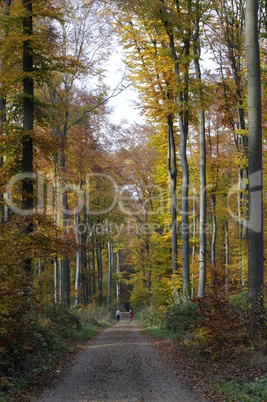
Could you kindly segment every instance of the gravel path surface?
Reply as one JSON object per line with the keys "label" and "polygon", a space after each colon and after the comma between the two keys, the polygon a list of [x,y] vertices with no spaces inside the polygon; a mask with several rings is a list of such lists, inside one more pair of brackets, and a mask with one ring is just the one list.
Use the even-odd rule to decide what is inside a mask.
{"label": "gravel path surface", "polygon": [[128,323],[127,315],[123,314],[120,322],[102,332],[91,341],[87,345],[83,351],[79,353],[73,366],[64,373],[58,374],[58,379],[54,385],[35,401],[42,402],[65,402],[76,401],[80,402],[125,401],[165,401],[182,402],[201,401],[191,387],[173,375],[173,363],[165,360],[153,346],[151,342],[143,333],[142,329],[134,322]]}

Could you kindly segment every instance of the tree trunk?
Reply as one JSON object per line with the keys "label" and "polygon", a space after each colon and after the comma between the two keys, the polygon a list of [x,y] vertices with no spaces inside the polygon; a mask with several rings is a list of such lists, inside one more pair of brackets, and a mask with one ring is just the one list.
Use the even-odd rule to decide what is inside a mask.
{"label": "tree trunk", "polygon": [[42,287],[42,276],[43,266],[41,257],[39,257],[39,266],[38,270],[39,280],[39,285],[41,289]]}
{"label": "tree trunk", "polygon": [[255,320],[259,319],[261,311],[263,307],[263,216],[262,193],[262,131],[261,108],[261,84],[260,57],[258,37],[258,0],[247,0],[246,9],[246,37],[247,57],[248,79],[248,111],[249,133],[249,196],[249,255],[248,278],[248,296],[250,319],[250,330],[251,336],[256,330],[257,326]]}
{"label": "tree trunk", "polygon": [[199,113],[200,125],[200,209],[199,232],[199,243],[200,241],[199,250],[199,280],[198,295],[199,297],[203,296],[205,292],[206,282],[206,156],[205,133],[205,122],[204,111],[200,109]]}
{"label": "tree trunk", "polygon": [[[33,91],[33,79],[31,76],[33,69],[33,63],[31,38],[33,34],[32,15],[32,0],[22,0],[22,4],[24,8],[23,25],[23,33],[25,37],[23,44],[23,71],[24,75],[23,84],[23,108],[24,112],[23,117],[22,157],[22,174],[33,175],[33,142],[32,138],[34,114]],[[33,183],[31,178],[24,178],[22,181],[22,209],[30,213],[33,208]],[[31,274],[31,259],[29,256],[25,261],[25,268],[28,273]],[[32,232],[32,223],[26,223],[25,226],[24,231],[26,235]]]}
{"label": "tree trunk", "polygon": [[225,278],[226,288],[228,288],[229,278],[229,234],[228,221],[226,221],[225,224]]}
{"label": "tree trunk", "polygon": [[87,285],[89,286],[87,286],[88,292],[88,298],[91,298],[92,293],[91,286],[92,270],[92,264],[90,258],[90,253],[88,249],[87,253],[87,257],[88,273],[88,281]]}
{"label": "tree trunk", "polygon": [[[206,283],[206,151],[205,128],[205,115],[203,107],[203,92],[200,86],[200,94],[199,117],[199,129],[200,151],[200,211],[199,234],[199,276],[198,297],[204,296]],[[200,58],[199,30],[199,15],[196,27],[196,31],[194,40],[195,68],[196,77],[201,86],[201,69],[199,60]],[[197,8],[198,14],[199,12],[199,3],[197,2]]]}
{"label": "tree trunk", "polygon": [[[79,293],[80,279],[81,263],[80,248],[76,253],[76,267],[75,286],[75,306],[78,306],[79,304]],[[75,215],[75,222],[76,242],[78,246],[79,244],[79,216],[77,212]]]}
{"label": "tree trunk", "polygon": [[188,205],[189,183],[189,171],[187,157],[186,153],[187,145],[189,117],[188,106],[188,90],[189,68],[189,57],[190,41],[185,41],[185,55],[187,59],[186,63],[184,65],[185,71],[184,73],[183,92],[181,92],[180,86],[180,81],[179,60],[176,53],[173,36],[169,32],[170,45],[172,52],[174,63],[176,78],[178,93],[179,119],[180,137],[180,157],[182,169],[182,178],[183,176],[182,185],[182,270],[183,292],[184,297],[187,298],[190,296],[190,275],[189,256],[190,252],[189,245],[189,215]]}
{"label": "tree trunk", "polygon": [[108,307],[111,303],[111,299],[112,285],[112,279],[113,261],[113,246],[111,241],[109,241],[108,244],[108,251],[109,267],[108,284],[108,290],[107,305]]}
{"label": "tree trunk", "polygon": [[172,115],[168,115],[167,122],[167,127],[168,149],[168,155],[167,162],[171,188],[171,233],[172,255],[172,273],[175,274],[177,273],[177,266],[178,268],[177,259],[178,250],[177,243],[177,194],[176,183],[177,177],[176,156],[175,143],[173,127],[173,122]]}
{"label": "tree trunk", "polygon": [[[65,160],[65,156],[64,141],[61,142],[59,157],[60,178],[61,180],[61,195],[63,215],[63,225],[65,229],[65,233],[67,233],[69,224],[68,201],[67,195],[65,191],[65,175],[66,171]],[[62,301],[66,306],[70,306],[70,269],[68,256],[64,255],[62,263]]]}
{"label": "tree trunk", "polygon": [[78,250],[76,253],[76,267],[75,284],[75,306],[78,306],[79,304],[79,295],[80,277],[80,253]]}
{"label": "tree trunk", "polygon": [[212,197],[212,235],[211,254],[211,263],[213,270],[215,270],[216,256],[216,241],[217,233],[216,214],[216,195],[214,191],[213,190]]}
{"label": "tree trunk", "polygon": [[62,276],[62,259],[60,255],[59,260],[59,301],[62,302],[63,298],[63,293]]}
{"label": "tree trunk", "polygon": [[119,276],[121,268],[121,253],[119,249],[117,252],[117,281],[116,288],[117,302],[117,306],[119,309],[121,301],[121,289]]}
{"label": "tree trunk", "polygon": [[54,302],[57,303],[58,303],[58,295],[59,297],[58,292],[58,259],[56,256],[54,259]]}
{"label": "tree trunk", "polygon": [[99,234],[98,239],[98,251],[97,256],[98,274],[98,282],[99,298],[99,302],[101,305],[102,301],[102,251],[101,238]]}
{"label": "tree trunk", "polygon": [[[3,133],[3,127],[2,129],[3,124],[6,120],[6,110],[5,112],[6,106],[6,99],[4,94],[1,94],[0,101],[0,126]],[[5,209],[4,194],[2,191],[0,194],[0,223],[4,223],[3,222],[5,218]],[[7,15],[8,11],[7,10],[11,3],[11,0],[5,0],[3,5],[2,7],[2,11],[3,15]],[[0,170],[3,166],[4,160],[4,154],[3,156],[1,151],[0,160]],[[3,61],[0,57],[0,76],[3,66]],[[2,32],[3,37],[4,36],[5,37],[9,34],[6,32]],[[0,81],[0,88],[2,87],[2,83]]]}
{"label": "tree trunk", "polygon": [[92,238],[93,249],[92,250],[92,261],[93,277],[93,295],[97,294],[96,293],[96,279],[95,262],[95,255],[94,242]]}
{"label": "tree trunk", "polygon": [[[194,195],[193,200],[193,229],[192,238],[193,242],[191,260],[192,258],[192,268],[194,267],[195,257],[195,252],[196,246],[195,248],[196,232],[196,195]],[[194,295],[194,275],[192,271],[191,276],[191,296],[193,299]]]}
{"label": "tree trunk", "polygon": [[[146,263],[148,267],[148,286],[149,302],[151,298],[151,291],[152,279],[151,275],[152,275],[151,269],[150,254],[150,240],[149,231],[145,231],[145,239],[146,259]],[[145,221],[148,228],[149,223],[148,218],[148,210],[147,205],[144,206],[145,210]],[[177,226],[176,217],[175,217],[176,237],[176,248],[177,246]],[[176,187],[176,179],[175,181],[175,189]],[[175,191],[175,198],[176,199],[176,190]],[[177,263],[177,256],[176,258],[176,265]],[[176,200],[175,201],[175,203],[178,201]]]}
{"label": "tree trunk", "polygon": [[[90,262],[89,255],[86,243],[87,237],[87,231],[81,233],[81,283],[83,299],[83,304],[85,307],[88,303],[88,297],[91,296],[90,279]],[[85,204],[83,207],[83,222],[84,228],[86,227],[87,219],[87,212]],[[81,190],[82,188],[82,182],[81,184]],[[89,261],[86,260],[89,259]]]}
{"label": "tree trunk", "polygon": [[[57,174],[58,160],[56,155],[54,153],[53,158],[53,187],[54,191],[52,191],[51,197],[51,201],[52,208],[51,213],[54,214],[55,236],[55,240],[57,244],[57,242],[58,234],[57,236],[58,214],[58,195],[57,188],[58,184],[57,179]],[[55,303],[58,303],[59,299],[59,286],[61,286],[61,284],[59,278],[60,274],[60,270],[58,262],[58,256],[56,252],[56,256],[54,258],[54,299]],[[49,197],[47,194],[47,198]],[[53,211],[53,207],[54,205],[54,209]]]}

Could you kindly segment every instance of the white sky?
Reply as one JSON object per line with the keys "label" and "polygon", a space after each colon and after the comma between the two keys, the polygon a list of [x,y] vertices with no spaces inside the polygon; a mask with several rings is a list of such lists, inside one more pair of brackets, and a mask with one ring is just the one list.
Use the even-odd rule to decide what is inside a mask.
{"label": "white sky", "polygon": [[[118,124],[123,120],[127,120],[131,125],[131,123],[144,121],[142,117],[139,114],[133,103],[133,102],[137,100],[137,95],[132,87],[130,87],[125,90],[115,97],[109,100],[108,105],[112,106],[114,109],[111,119],[113,123]],[[107,85],[111,88],[111,91],[116,87],[121,80],[124,74],[125,70],[125,66],[122,60],[122,52],[119,46],[115,51],[114,51],[110,58],[107,68],[107,77],[105,81]]]}
{"label": "white sky", "polygon": [[[135,107],[134,102],[138,100],[137,94],[131,86],[117,96],[109,100],[108,104],[114,108],[114,112],[111,116],[111,121],[115,124],[119,124],[123,120],[127,120],[131,124],[135,122],[140,123],[145,123],[145,119],[138,113],[138,108]],[[110,88],[111,92],[119,83],[124,75],[125,71],[125,65],[122,60],[123,55],[121,46],[117,45],[112,54],[107,65],[107,70],[105,82]],[[211,55],[208,51],[203,51],[201,56],[202,74],[204,71],[204,69],[211,70],[216,68],[216,64],[212,60]]]}

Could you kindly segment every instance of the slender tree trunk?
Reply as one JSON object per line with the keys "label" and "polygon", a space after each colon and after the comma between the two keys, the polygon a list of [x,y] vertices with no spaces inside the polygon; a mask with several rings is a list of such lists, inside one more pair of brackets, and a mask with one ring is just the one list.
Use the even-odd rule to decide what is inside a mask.
{"label": "slender tree trunk", "polygon": [[[61,195],[63,215],[63,225],[65,229],[65,233],[67,233],[69,224],[68,201],[67,195],[65,191],[65,175],[66,171],[65,160],[65,156],[64,141],[62,140],[60,148],[59,159],[60,176],[61,182]],[[70,306],[70,269],[68,256],[64,255],[62,263],[62,301],[66,306]]]}
{"label": "slender tree trunk", "polygon": [[[0,126],[2,129],[2,134],[3,132],[3,124],[6,120],[6,100],[5,95],[1,92],[0,99]],[[8,210],[8,208],[7,204],[5,207],[4,194],[1,190],[0,195],[0,223],[3,223],[5,219],[5,208],[7,208]],[[3,16],[7,15],[8,13],[8,9],[11,4],[11,0],[4,0],[2,8],[2,12]],[[2,169],[4,162],[4,156],[1,151],[0,160],[0,169]],[[1,77],[1,72],[3,68],[3,61],[0,57],[0,75]],[[9,32],[2,32],[3,37],[7,37],[8,33]],[[0,81],[0,89],[2,88],[2,84]]]}
{"label": "slender tree trunk", "polygon": [[[81,235],[81,282],[83,298],[83,304],[85,307],[88,303],[88,298],[90,294],[91,297],[90,280],[90,259],[88,263],[87,259],[89,258],[89,254],[87,251],[87,247],[86,243],[87,237],[87,231],[83,231]],[[83,207],[83,222],[84,228],[86,227],[87,219],[87,210],[85,204]],[[82,182],[81,184],[81,190],[82,188]]]}
{"label": "slender tree trunk", "polygon": [[58,260],[57,255],[54,259],[54,302],[57,303],[58,303],[58,295],[59,297],[58,292]]}
{"label": "slender tree trunk", "polygon": [[261,84],[260,57],[258,35],[258,0],[247,0],[246,7],[246,37],[247,57],[248,79],[248,111],[249,133],[249,231],[249,255],[248,278],[248,296],[250,319],[250,330],[251,336],[256,331],[257,327],[256,320],[260,318],[260,313],[263,307],[263,216],[262,193],[262,131],[261,108]]}
{"label": "slender tree trunk", "polygon": [[183,282],[183,294],[186,298],[190,296],[190,280],[189,257],[190,252],[189,247],[189,218],[188,214],[189,210],[188,202],[189,186],[189,171],[186,152],[186,148],[187,136],[188,133],[187,128],[184,133],[184,124],[183,126],[180,116],[180,155],[183,175],[182,188],[182,262],[183,270],[182,274]]}
{"label": "slender tree trunk", "polygon": [[[151,298],[151,287],[152,283],[151,272],[150,251],[150,240],[149,233],[147,230],[145,233],[145,244],[146,254],[146,258],[148,269],[148,286],[149,302]],[[145,206],[145,221],[148,228],[148,209],[146,204]],[[176,247],[177,245],[177,222],[175,222],[176,230]]]}
{"label": "slender tree trunk", "polygon": [[90,299],[92,294],[91,285],[92,269],[92,267],[93,263],[91,263],[89,250],[88,249],[87,256],[88,272],[88,296]]}
{"label": "slender tree trunk", "polygon": [[92,257],[92,261],[93,277],[93,295],[97,294],[96,293],[96,278],[95,261],[95,256],[94,241],[93,242]]}
{"label": "slender tree trunk", "polygon": [[[196,246],[195,248],[196,232],[196,197],[194,194],[193,201],[193,229],[192,238],[193,242],[192,251],[192,257],[191,255],[192,261],[192,268],[194,267],[195,257],[195,252]],[[194,295],[194,275],[192,271],[191,276],[191,296],[193,299]]]}
{"label": "slender tree trunk", "polygon": [[173,127],[173,122],[172,115],[168,115],[167,122],[167,128],[168,150],[168,155],[167,162],[171,188],[171,233],[172,255],[172,272],[173,274],[177,273],[178,264],[177,263],[177,257],[178,253],[177,240],[178,236],[177,231],[177,192],[176,185],[177,177],[176,156],[175,143]]}
{"label": "slender tree trunk", "polygon": [[[79,304],[79,291],[80,281],[81,261],[80,248],[76,253],[76,267],[75,286],[75,306],[78,306]],[[79,244],[79,216],[77,212],[75,215],[76,238],[76,242],[78,246]]]}
{"label": "slender tree trunk", "polygon": [[228,289],[229,277],[229,241],[229,234],[228,221],[226,221],[225,224],[225,280],[226,286]]}
{"label": "slender tree trunk", "polygon": [[98,274],[98,282],[99,298],[99,302],[101,305],[103,297],[102,294],[102,275],[103,277],[102,268],[102,251],[101,238],[99,234],[98,239],[98,251],[97,256]]}
{"label": "slender tree trunk", "polygon": [[39,285],[41,289],[42,286],[42,274],[43,266],[41,257],[39,257],[39,267],[38,271],[39,279]]}
{"label": "slender tree trunk", "polygon": [[188,129],[188,119],[189,115],[188,108],[188,100],[189,60],[190,40],[185,40],[185,55],[187,60],[184,66],[185,70],[184,77],[184,89],[181,93],[180,84],[179,60],[176,54],[174,40],[172,34],[169,33],[170,45],[172,52],[174,63],[176,78],[178,93],[179,119],[180,137],[180,157],[182,169],[182,243],[182,270],[183,290],[183,294],[186,299],[190,296],[190,275],[189,256],[190,252],[189,245],[189,212],[188,205],[189,183],[189,171],[186,151],[187,147]]}
{"label": "slender tree trunk", "polygon": [[205,292],[206,282],[206,156],[205,133],[205,123],[204,110],[199,111],[200,125],[200,209],[199,232],[199,239],[200,243],[199,248],[199,280],[198,295],[199,297],[203,296]]}
{"label": "slender tree trunk", "polygon": [[195,257],[195,252],[196,246],[195,248],[196,232],[196,195],[194,195],[193,200],[193,219],[192,217],[193,221],[192,224],[193,224],[192,241],[193,239],[192,254],[192,266],[194,265]]}
{"label": "slender tree trunk", "polygon": [[60,255],[59,260],[59,301],[62,302],[63,300],[63,287],[62,282],[63,284],[62,277],[62,259]]}
{"label": "slender tree trunk", "polygon": [[119,276],[121,268],[121,253],[119,249],[117,252],[117,282],[116,287],[117,303],[117,307],[119,308],[121,301],[121,288]]}
{"label": "slender tree trunk", "polygon": [[[58,237],[57,227],[58,223],[58,195],[57,188],[58,184],[57,179],[57,174],[58,160],[56,155],[54,153],[53,158],[53,187],[54,191],[51,195],[51,205],[55,206],[54,207],[54,211],[52,206],[52,212],[51,210],[52,215],[54,213],[55,235],[55,240],[57,243]],[[58,260],[58,256],[57,253],[54,259],[54,299],[55,303],[58,303],[59,299],[59,271]]]}
{"label": "slender tree trunk", "polygon": [[[182,170],[182,174],[183,178],[182,183],[182,270],[183,292],[184,297],[187,298],[190,296],[190,272],[189,257],[190,253],[189,242],[189,214],[188,205],[189,183],[189,172],[186,152],[188,135],[189,115],[188,105],[189,95],[188,91],[189,83],[189,74],[191,31],[190,24],[188,24],[188,28],[183,38],[184,50],[184,57],[183,67],[184,71],[183,76],[183,89],[181,89],[180,70],[181,61],[176,52],[175,43],[173,33],[169,28],[168,24],[163,20],[169,40],[173,59],[178,93],[179,120],[180,136],[180,155]],[[177,0],[176,5],[178,15],[180,15],[180,8],[179,3]],[[188,18],[191,12],[191,0],[188,4]]]}
{"label": "slender tree trunk", "polygon": [[204,110],[199,110],[199,122],[200,144],[200,195],[199,218],[199,274],[198,295],[199,297],[204,296],[206,285],[206,218],[207,203],[206,196],[206,151],[205,128],[205,117]]}
{"label": "slender tree trunk", "polygon": [[[23,124],[22,151],[22,174],[33,175],[33,142],[32,138],[34,114],[33,91],[33,79],[31,75],[33,68],[33,63],[31,38],[33,34],[32,13],[32,0],[22,0],[22,4],[24,8],[23,25],[23,32],[25,36],[23,44],[23,72],[25,77],[23,80],[23,111],[24,109]],[[33,208],[33,184],[32,179],[24,178],[22,181],[22,209],[30,212]],[[28,273],[31,274],[31,259],[29,256],[25,261],[25,268]],[[26,235],[32,232],[32,224],[27,222],[24,231]]]}
{"label": "slender tree trunk", "polygon": [[[206,283],[206,151],[205,128],[205,115],[203,107],[203,92],[200,87],[200,94],[199,117],[199,129],[200,151],[200,210],[199,233],[199,239],[200,243],[199,250],[199,276],[198,297],[204,296]],[[196,29],[194,44],[195,63],[195,67],[196,77],[201,86],[201,70],[199,58],[200,58],[199,30],[199,16],[198,14],[198,19]],[[197,11],[199,15],[199,7],[199,3],[197,0]]]}
{"label": "slender tree trunk", "polygon": [[216,195],[214,191],[212,194],[212,235],[211,254],[211,263],[213,270],[215,270],[216,258],[216,242],[217,232],[216,213]]}
{"label": "slender tree trunk", "polygon": [[[3,133],[3,124],[6,120],[6,111],[5,113],[6,105],[6,101],[5,96],[1,93],[0,100],[0,125],[2,133]],[[3,223],[4,219],[4,194],[1,190],[0,195],[0,223]],[[3,156],[2,151],[1,149],[0,162],[0,169],[2,169],[4,161],[4,154]],[[0,57],[0,76],[3,68],[3,61]],[[4,15],[5,10],[5,6],[3,6],[3,10],[2,11]],[[0,81],[0,89],[2,88],[2,84]]]}
{"label": "slender tree trunk", "polygon": [[108,251],[109,267],[108,284],[108,290],[107,305],[108,307],[111,303],[111,299],[112,285],[112,280],[113,262],[113,246],[111,241],[109,241],[108,244]]}

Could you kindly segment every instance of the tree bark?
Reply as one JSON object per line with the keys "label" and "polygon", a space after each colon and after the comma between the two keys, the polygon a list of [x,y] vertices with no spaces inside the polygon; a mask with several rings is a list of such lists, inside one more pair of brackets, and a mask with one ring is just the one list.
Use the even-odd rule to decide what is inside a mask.
{"label": "tree bark", "polygon": [[[32,9],[32,0],[22,0],[22,4],[24,8],[23,23],[23,33],[25,36],[23,43],[23,71],[24,75],[23,84],[23,126],[22,149],[22,174],[33,174],[33,142],[32,137],[33,127],[34,111],[33,92],[34,86],[31,74],[33,70],[33,62],[31,38],[33,34]],[[30,213],[33,208],[33,183],[31,178],[24,178],[22,181],[22,209]],[[25,268],[28,273],[31,274],[31,259],[29,256],[25,261]],[[30,222],[25,224],[24,233],[27,235],[32,232],[32,225]]]}
{"label": "tree bark", "polygon": [[99,302],[101,305],[102,301],[102,274],[102,248],[101,241],[101,237],[99,234],[98,239],[98,248],[97,257],[98,275],[98,282],[99,298]]}
{"label": "tree bark", "polygon": [[119,249],[117,252],[117,282],[116,287],[117,303],[117,307],[119,308],[121,301],[121,288],[119,276],[121,268],[121,253]]}
{"label": "tree bark", "polygon": [[[66,174],[64,140],[61,143],[59,154],[59,168],[61,184],[61,195],[63,215],[63,220],[64,232],[67,233],[69,224],[69,217],[68,200],[67,195],[65,191],[65,172]],[[68,256],[64,255],[62,263],[62,301],[66,306],[70,306],[70,271],[69,260]]]}
{"label": "tree bark", "polygon": [[[203,92],[200,86],[200,103],[198,112],[199,116],[199,130],[200,152],[200,210],[199,233],[199,276],[198,297],[204,296],[206,283],[206,150],[205,127],[205,115],[203,105]],[[196,31],[194,37],[194,49],[195,61],[194,59],[196,78],[201,86],[201,80],[200,53],[201,50],[199,40],[199,3],[197,0],[197,11],[198,13],[196,27]]]}
{"label": "tree bark", "polygon": [[248,111],[249,133],[249,231],[249,256],[248,279],[248,296],[250,319],[250,330],[251,336],[256,330],[257,326],[255,321],[259,318],[263,305],[263,216],[262,193],[262,130],[261,107],[261,84],[260,57],[258,35],[258,0],[247,0],[246,9],[246,37],[247,57],[248,79]]}
{"label": "tree bark", "polygon": [[[2,128],[3,124],[6,120],[6,100],[5,96],[2,92],[0,98],[0,127]],[[5,209],[4,194],[2,191],[0,194],[0,223],[4,223],[3,222],[5,218]],[[6,0],[3,2],[2,11],[3,15],[7,15],[8,13],[8,8],[11,4],[11,0]],[[0,170],[3,166],[4,160],[4,154],[3,156],[1,151],[0,160]],[[0,76],[3,66],[3,61],[0,57]],[[2,32],[3,37],[5,37],[9,34],[6,32]],[[0,83],[0,88],[2,87],[2,83]]]}
{"label": "tree bark", "polygon": [[177,261],[178,250],[177,243],[178,238],[177,229],[177,177],[176,156],[175,141],[174,137],[173,122],[172,115],[168,115],[167,122],[167,128],[168,150],[168,155],[167,160],[168,170],[171,188],[171,234],[172,256],[172,273],[176,275],[178,266]]}
{"label": "tree bark", "polygon": [[57,255],[54,259],[54,302],[57,303],[58,303],[58,297],[59,299],[58,290],[58,260]]}
{"label": "tree bark", "polygon": [[178,93],[179,118],[180,138],[180,155],[182,170],[182,178],[183,176],[182,185],[182,270],[183,294],[186,298],[190,296],[190,278],[189,255],[189,229],[188,204],[189,182],[189,172],[186,152],[187,146],[189,115],[188,112],[188,89],[189,67],[189,60],[188,62],[190,44],[188,40],[185,43],[185,56],[187,57],[187,61],[184,66],[185,70],[184,77],[184,89],[182,94],[180,87],[180,82],[179,61],[175,49],[174,40],[172,34],[168,33],[170,41],[170,45],[172,52],[174,63]]}
{"label": "tree bark", "polygon": [[228,288],[229,278],[229,260],[230,262],[229,253],[229,232],[228,221],[226,221],[225,224],[225,278],[226,288]]}
{"label": "tree bark", "polygon": [[216,213],[216,195],[215,191],[213,191],[212,196],[212,235],[211,254],[211,263],[213,270],[215,270],[216,256],[216,242],[217,232]]}
{"label": "tree bark", "polygon": [[[78,306],[79,304],[79,292],[81,267],[81,261],[80,248],[76,253],[76,267],[75,286],[75,306]],[[77,212],[75,215],[75,222],[76,242],[78,246],[79,244],[79,216]]]}
{"label": "tree bark", "polygon": [[[87,229],[84,233],[84,230],[81,235],[81,283],[83,299],[83,304],[85,307],[88,303],[88,297],[91,296],[90,273],[90,262],[89,255],[86,243],[87,237]],[[87,210],[85,204],[83,207],[83,223],[84,227],[86,227],[87,219]],[[81,187],[82,189],[82,185],[81,183]]]}
{"label": "tree bark", "polygon": [[112,280],[113,262],[113,246],[111,241],[109,241],[108,244],[108,250],[109,268],[108,285],[108,290],[107,305],[108,307],[111,303],[111,299],[112,285]]}
{"label": "tree bark", "polygon": [[93,295],[97,294],[96,293],[96,278],[95,261],[95,255],[94,242],[92,237],[92,261],[93,277]]}
{"label": "tree bark", "polygon": [[60,255],[59,260],[59,266],[58,264],[59,270],[59,301],[62,302],[63,298],[63,287],[62,282],[63,284],[62,277],[62,259]]}

